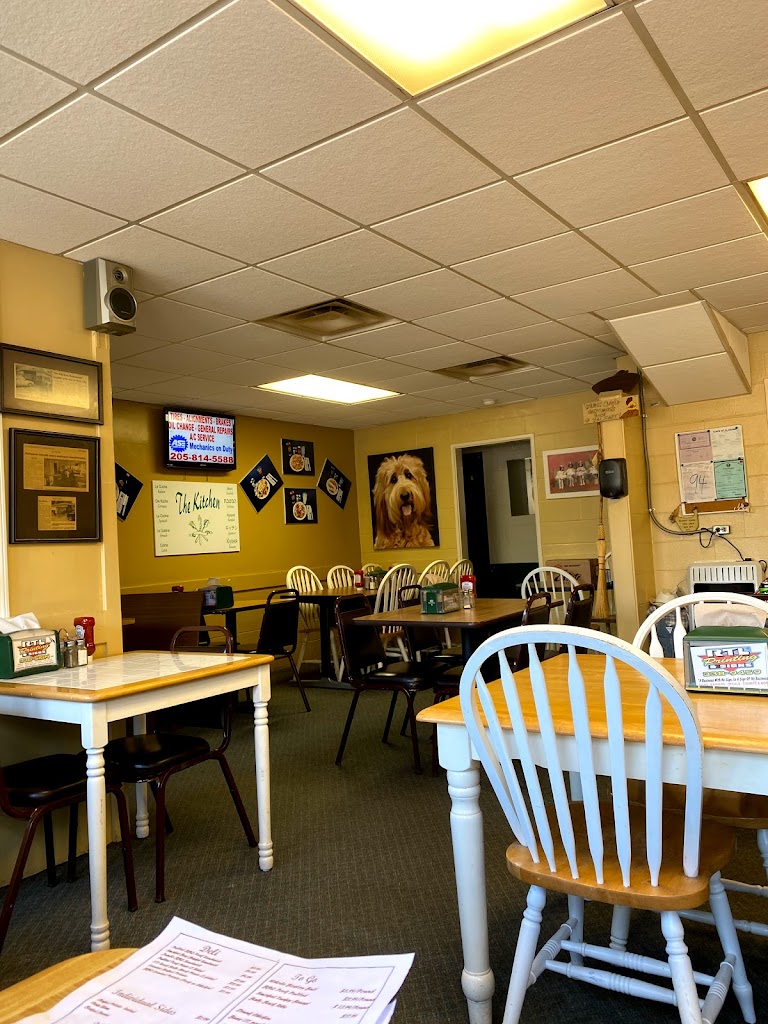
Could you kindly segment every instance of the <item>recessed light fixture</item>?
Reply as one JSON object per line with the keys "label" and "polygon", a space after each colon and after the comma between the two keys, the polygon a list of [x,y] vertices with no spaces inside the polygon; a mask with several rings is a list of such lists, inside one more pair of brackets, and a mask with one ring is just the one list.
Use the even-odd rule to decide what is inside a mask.
{"label": "recessed light fixture", "polygon": [[292,1],[406,90],[415,95],[607,8],[610,0],[470,0],[461,4],[444,0],[294,0]]}
{"label": "recessed light fixture", "polygon": [[260,385],[256,389],[342,404],[357,404],[395,396],[399,393],[391,391],[327,377],[310,374]]}
{"label": "recessed light fixture", "polygon": [[768,217],[768,176],[767,176],[747,182],[748,186],[754,195],[764,214]]}

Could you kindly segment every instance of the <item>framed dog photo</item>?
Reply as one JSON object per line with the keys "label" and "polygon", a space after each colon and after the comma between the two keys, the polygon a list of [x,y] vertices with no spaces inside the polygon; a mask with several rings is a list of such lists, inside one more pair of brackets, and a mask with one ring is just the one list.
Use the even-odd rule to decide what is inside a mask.
{"label": "framed dog photo", "polygon": [[439,534],[434,475],[434,448],[413,448],[406,451],[392,452],[368,456],[368,469],[371,498],[372,525],[375,551],[402,548],[429,548],[439,546]]}
{"label": "framed dog photo", "polygon": [[597,445],[586,445],[581,447],[546,451],[542,452],[544,471],[546,496],[549,499],[590,496],[599,496],[599,478],[598,474],[599,452]]}

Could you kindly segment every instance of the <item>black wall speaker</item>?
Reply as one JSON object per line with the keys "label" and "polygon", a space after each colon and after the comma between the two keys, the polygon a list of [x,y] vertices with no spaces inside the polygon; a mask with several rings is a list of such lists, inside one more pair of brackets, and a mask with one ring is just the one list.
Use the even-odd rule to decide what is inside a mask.
{"label": "black wall speaker", "polygon": [[135,320],[137,308],[137,303],[132,291],[132,270],[124,265],[98,258],[86,262],[83,267],[84,271],[84,325],[86,329],[114,335],[121,335],[135,332],[136,328]]}
{"label": "black wall speaker", "polygon": [[622,458],[604,459],[599,463],[599,486],[601,496],[611,499],[626,497],[628,493],[627,466],[626,459]]}

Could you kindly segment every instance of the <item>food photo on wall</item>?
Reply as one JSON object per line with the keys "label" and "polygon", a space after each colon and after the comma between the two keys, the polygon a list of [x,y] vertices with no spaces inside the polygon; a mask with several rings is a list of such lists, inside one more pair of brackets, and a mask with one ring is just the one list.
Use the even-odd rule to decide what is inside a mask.
{"label": "food photo on wall", "polygon": [[368,466],[374,546],[375,551],[403,548],[428,548],[439,546],[439,532],[436,500],[434,492],[434,448],[411,448],[411,449],[368,456]]}
{"label": "food photo on wall", "polygon": [[257,513],[263,509],[283,485],[283,481],[279,473],[268,455],[264,455],[240,482],[240,486],[251,504]]}
{"label": "food photo on wall", "polygon": [[318,522],[317,501],[317,492],[315,488],[285,489],[285,521],[287,525],[302,524],[314,524]]}

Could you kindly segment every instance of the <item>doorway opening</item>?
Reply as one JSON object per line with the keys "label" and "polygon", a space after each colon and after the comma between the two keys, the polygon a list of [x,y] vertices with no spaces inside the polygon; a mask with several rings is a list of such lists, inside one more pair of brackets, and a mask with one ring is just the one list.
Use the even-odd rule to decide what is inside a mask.
{"label": "doorway opening", "polygon": [[453,446],[457,514],[461,557],[469,558],[473,563],[478,595],[482,597],[519,597],[522,580],[529,571],[540,564],[540,537],[532,436],[527,436],[486,442]]}

